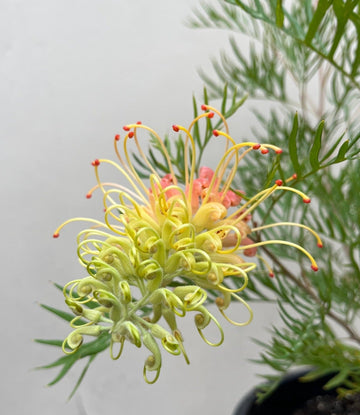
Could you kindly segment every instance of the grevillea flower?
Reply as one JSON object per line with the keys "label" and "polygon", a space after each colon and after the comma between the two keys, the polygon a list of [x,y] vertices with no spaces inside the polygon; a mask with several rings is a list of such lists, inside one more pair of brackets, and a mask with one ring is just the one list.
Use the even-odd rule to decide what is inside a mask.
{"label": "grevillea flower", "polygon": [[[252,318],[251,307],[240,297],[248,282],[248,273],[257,266],[254,258],[260,246],[271,244],[289,245],[303,252],[309,259],[313,270],[317,270],[316,262],[308,251],[296,244],[282,240],[263,240],[254,243],[250,236],[272,226],[294,226],[305,228],[316,236],[320,247],[322,242],[314,231],[301,224],[293,223],[278,223],[252,228],[249,220],[256,207],[278,190],[297,193],[306,204],[311,200],[304,194],[278,180],[270,187],[245,200],[241,191],[232,188],[232,183],[241,159],[253,151],[281,153],[281,149],[273,145],[250,142],[236,143],[229,134],[226,120],[215,108],[203,106],[204,112],[192,121],[188,129],[174,124],[173,131],[182,133],[184,144],[184,160],[185,184],[179,183],[164,142],[154,130],[140,123],[126,125],[122,152],[118,147],[120,136],[115,136],[114,144],[118,162],[99,158],[93,162],[97,184],[88,194],[88,199],[96,189],[102,190],[105,213],[103,222],[91,219],[77,218],[68,220],[55,231],[54,237],[58,236],[62,227],[69,222],[82,220],[89,221],[93,226],[80,232],[77,239],[79,260],[88,272],[86,277],[69,282],[64,288],[65,302],[76,315],[71,323],[73,330],[63,342],[64,353],[73,353],[81,346],[84,336],[97,336],[106,331],[111,337],[110,352],[113,359],[120,358],[126,340],[138,347],[144,346],[151,352],[144,365],[144,378],[150,384],[157,380],[161,366],[160,342],[165,350],[174,355],[182,355],[189,362],[178,325],[178,319],[191,312],[195,313],[195,326],[206,343],[212,346],[220,346],[224,337],[220,323],[206,307],[208,293],[216,297],[215,303],[223,317],[234,325],[241,326],[248,324]],[[196,147],[191,131],[201,118],[212,118],[215,114],[221,118],[225,131],[214,130],[214,136],[222,137],[226,144],[224,153],[215,170],[203,166],[196,175]],[[142,150],[139,134],[143,130],[157,140],[167,162],[169,173],[161,178]],[[148,184],[143,182],[130,160],[128,145],[131,140],[151,173]],[[128,181],[128,188],[119,184],[101,182],[99,169],[104,164],[109,164]],[[248,316],[245,321],[235,322],[225,314],[233,299],[238,301],[247,309]],[[219,328],[219,339],[210,341],[205,337],[204,330],[211,322]],[[271,275],[271,267],[263,260]],[[155,372],[150,380],[148,376],[150,371]]]}

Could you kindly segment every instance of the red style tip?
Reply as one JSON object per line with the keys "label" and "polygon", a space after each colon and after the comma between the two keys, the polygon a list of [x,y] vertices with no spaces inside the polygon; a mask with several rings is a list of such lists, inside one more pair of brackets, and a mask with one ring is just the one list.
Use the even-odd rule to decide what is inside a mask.
{"label": "red style tip", "polygon": [[120,140],[120,135],[118,134],[115,135],[115,140],[118,141]]}
{"label": "red style tip", "polygon": [[280,179],[279,179],[275,181],[276,185],[281,186],[283,185],[283,181]]}
{"label": "red style tip", "polygon": [[319,248],[323,248],[323,244],[322,243],[318,243],[317,245]]}
{"label": "red style tip", "polygon": [[54,233],[53,236],[53,238],[58,238],[60,236],[59,233]]}
{"label": "red style tip", "polygon": [[315,265],[311,265],[311,269],[316,272],[316,270],[317,272],[319,268]]}
{"label": "red style tip", "polygon": [[179,132],[179,127],[177,125],[173,125],[173,127],[172,125],[173,131],[178,132]]}
{"label": "red style tip", "polygon": [[204,112],[205,111],[207,110],[207,106],[203,104],[202,106],[201,104],[201,108]]}
{"label": "red style tip", "polygon": [[275,153],[278,154],[282,154],[283,150],[279,148],[280,149],[275,150]]}
{"label": "red style tip", "polygon": [[97,159],[95,159],[91,164],[94,166],[99,166],[100,165],[100,161]]}
{"label": "red style tip", "polygon": [[255,144],[255,146],[254,144],[252,148],[255,150],[257,150],[262,146],[260,144]]}
{"label": "red style tip", "polygon": [[208,118],[210,119],[214,117],[214,113],[213,112],[209,112],[207,115],[207,119]]}
{"label": "red style tip", "polygon": [[273,278],[274,277],[274,273],[270,272],[272,273],[269,273],[269,277]]}
{"label": "red style tip", "polygon": [[125,131],[130,131],[130,128],[128,126],[124,126],[123,129]]}
{"label": "red style tip", "polygon": [[138,125],[142,125],[142,122],[141,121],[137,121],[136,124]]}
{"label": "red style tip", "polygon": [[309,198],[305,198],[304,197],[303,202],[307,204],[311,203],[311,199]]}
{"label": "red style tip", "polygon": [[213,130],[213,134],[216,138],[217,136],[218,138],[219,134],[218,130]]}
{"label": "red style tip", "polygon": [[93,194],[89,193],[87,195],[86,193],[86,198],[89,199],[93,196],[91,195]]}
{"label": "red style tip", "polygon": [[129,132],[128,135],[129,138],[133,138],[134,136],[134,132]]}
{"label": "red style tip", "polygon": [[261,152],[262,154],[266,154],[269,153],[269,150],[266,148],[262,149]]}
{"label": "red style tip", "polygon": [[297,175],[295,172],[292,176],[292,177],[294,180],[297,179]]}

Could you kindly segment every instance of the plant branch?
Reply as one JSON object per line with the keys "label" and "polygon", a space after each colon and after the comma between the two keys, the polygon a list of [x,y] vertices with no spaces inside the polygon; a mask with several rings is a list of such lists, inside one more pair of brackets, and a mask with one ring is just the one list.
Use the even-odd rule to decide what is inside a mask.
{"label": "plant branch", "polygon": [[[263,249],[266,253],[281,269],[284,274],[295,284],[317,303],[318,305],[323,306],[323,302],[322,301],[311,287],[300,280],[290,271],[286,268],[278,258],[270,251],[267,248],[263,247]],[[346,320],[343,319],[331,310],[327,309],[325,311],[327,316],[340,325],[349,335],[351,339],[360,344],[360,337],[349,325]]]}

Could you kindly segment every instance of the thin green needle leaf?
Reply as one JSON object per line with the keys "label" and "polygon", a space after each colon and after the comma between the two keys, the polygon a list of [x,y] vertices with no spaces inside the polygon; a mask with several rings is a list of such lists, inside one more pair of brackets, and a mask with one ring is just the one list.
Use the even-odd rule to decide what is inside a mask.
{"label": "thin green needle leaf", "polygon": [[61,348],[63,343],[63,341],[61,340],[42,339],[34,339],[34,341],[38,343],[43,344],[59,347]]}
{"label": "thin green needle leaf", "polygon": [[329,390],[337,387],[341,385],[345,380],[348,376],[349,372],[349,369],[347,368],[342,369],[340,372],[324,385],[324,389]]}
{"label": "thin green needle leaf", "polygon": [[310,45],[312,40],[316,34],[317,31],[328,9],[331,5],[333,1],[334,0],[319,0],[317,7],[310,24],[305,38],[305,43],[309,45]]}
{"label": "thin green needle leaf", "polygon": [[338,163],[344,161],[346,157],[345,156],[349,146],[349,142],[347,139],[341,146],[339,150],[338,154],[335,160],[334,159],[334,163]]}
{"label": "thin green needle leaf", "polygon": [[68,398],[68,400],[72,400],[71,399],[74,395],[79,387],[83,379],[93,360],[95,359],[96,355],[94,355],[90,357],[80,376],[71,393]]}
{"label": "thin green needle leaf", "polygon": [[320,166],[319,157],[320,150],[321,148],[322,138],[322,134],[324,127],[324,121],[321,121],[317,129],[312,147],[311,147],[309,156],[310,162],[311,165],[314,171],[318,170]]}
{"label": "thin green needle leaf", "polygon": [[289,152],[290,156],[294,169],[298,176],[299,178],[301,175],[301,169],[300,164],[298,160],[297,144],[298,120],[298,115],[296,112],[294,119],[292,129],[289,138]]}
{"label": "thin green needle leaf", "polygon": [[[52,313],[56,315],[62,319],[68,321],[68,322],[72,321],[75,317],[73,314],[65,312],[61,310],[44,304],[40,304],[41,307]],[[86,323],[86,321],[84,320],[79,319],[78,321],[77,319],[77,323],[81,325]]]}
{"label": "thin green needle leaf", "polygon": [[52,386],[60,381],[68,372],[71,368],[75,362],[76,361],[68,361],[63,367],[56,377],[48,384],[48,386]]}
{"label": "thin green needle leaf", "polygon": [[276,7],[276,25],[280,28],[284,27],[283,26],[284,20],[284,14],[282,6],[282,0],[277,0]]}

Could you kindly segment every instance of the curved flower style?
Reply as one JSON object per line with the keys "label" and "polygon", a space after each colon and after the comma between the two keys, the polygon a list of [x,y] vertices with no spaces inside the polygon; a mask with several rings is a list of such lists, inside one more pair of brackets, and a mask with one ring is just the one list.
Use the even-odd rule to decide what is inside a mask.
{"label": "curved flower style", "polygon": [[[286,186],[280,180],[243,202],[242,192],[230,188],[241,159],[249,153],[258,150],[265,154],[271,150],[280,155],[281,149],[273,145],[250,142],[236,143],[229,135],[226,120],[215,108],[203,106],[204,112],[192,121],[188,129],[174,124],[173,131],[184,133],[184,161],[185,185],[178,183],[166,146],[154,130],[140,123],[125,126],[126,135],[123,140],[123,154],[118,150],[119,135],[115,136],[115,150],[120,163],[104,159],[93,161],[97,184],[88,194],[88,199],[96,188],[100,188],[104,194],[105,222],[90,219],[74,218],[64,223],[56,230],[54,237],[59,236],[60,229],[70,221],[88,220],[94,225],[78,234],[78,257],[88,273],[87,277],[69,282],[64,288],[66,303],[76,316],[71,323],[73,330],[63,343],[64,353],[73,353],[81,346],[84,335],[97,336],[105,331],[111,334],[110,352],[113,359],[119,358],[126,340],[138,347],[143,345],[151,352],[144,365],[144,378],[150,384],[157,380],[161,366],[160,341],[164,349],[174,355],[182,354],[189,364],[177,318],[195,311],[195,325],[200,335],[208,345],[217,346],[223,342],[223,331],[218,321],[205,306],[208,292],[217,295],[215,302],[221,314],[231,323],[240,326],[248,324],[252,318],[252,310],[239,294],[247,285],[249,272],[257,266],[251,259],[259,246],[273,243],[290,245],[302,251],[309,259],[313,270],[317,270],[316,262],[307,250],[298,245],[283,240],[252,242],[250,235],[267,227],[285,225],[306,228],[316,236],[320,247],[321,241],[316,233],[302,224],[290,223],[278,223],[251,229],[249,219],[253,210],[277,190],[296,192],[306,204],[311,200],[300,191]],[[211,118],[216,114],[222,119],[226,132],[215,130],[213,135],[225,137],[226,143],[225,151],[215,171],[203,166],[196,177],[196,148],[191,132],[196,122],[205,117]],[[168,163],[169,173],[164,178],[158,175],[142,150],[138,136],[139,130],[145,130],[157,140]],[[134,142],[140,155],[152,172],[149,178],[149,187],[142,181],[130,160],[128,149],[129,139]],[[115,184],[101,182],[99,175],[99,166],[106,163],[111,165],[127,179],[130,188]],[[233,298],[241,302],[248,312],[247,321],[234,322],[225,313]],[[214,342],[208,341],[203,331],[212,322],[219,328],[220,338]],[[155,372],[151,380],[147,377],[150,371]],[[113,352],[118,342],[118,352]]]}

